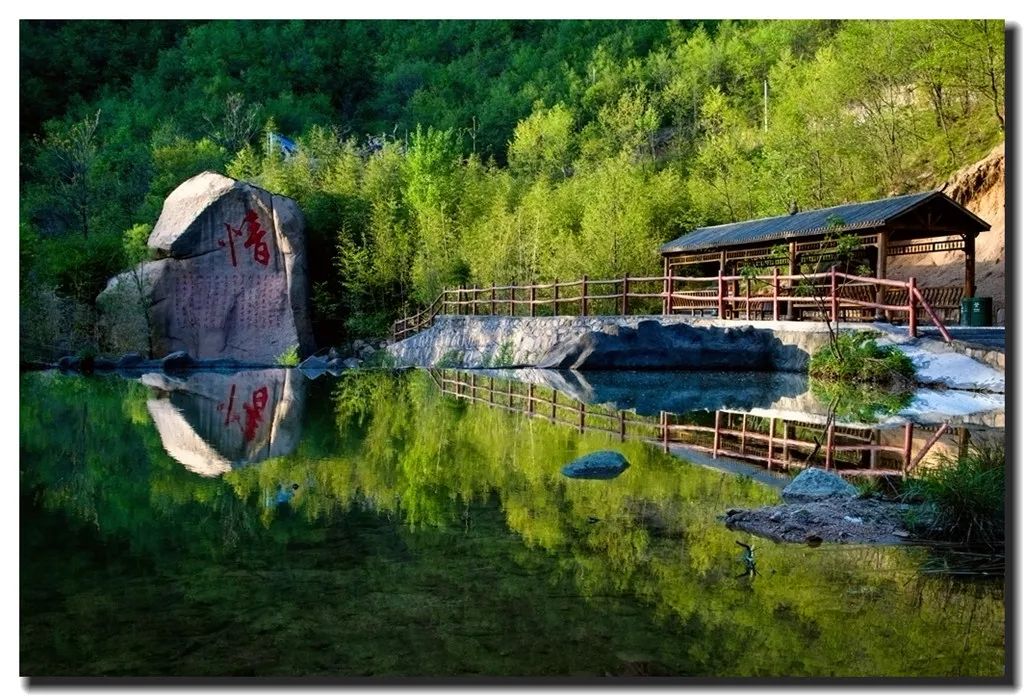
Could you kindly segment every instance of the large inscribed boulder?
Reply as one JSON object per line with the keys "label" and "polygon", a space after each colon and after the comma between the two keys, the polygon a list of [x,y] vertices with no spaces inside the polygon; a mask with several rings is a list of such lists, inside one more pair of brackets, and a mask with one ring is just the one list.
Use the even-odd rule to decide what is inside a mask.
{"label": "large inscribed boulder", "polygon": [[209,171],[184,182],[167,197],[161,214],[147,243],[159,258],[112,279],[97,301],[103,309],[126,306],[125,295],[139,297],[136,321],[148,325],[150,346],[143,346],[156,357],[181,350],[200,360],[228,358],[267,364],[295,345],[304,356],[314,350],[308,311],[308,281],[303,218],[295,201]]}

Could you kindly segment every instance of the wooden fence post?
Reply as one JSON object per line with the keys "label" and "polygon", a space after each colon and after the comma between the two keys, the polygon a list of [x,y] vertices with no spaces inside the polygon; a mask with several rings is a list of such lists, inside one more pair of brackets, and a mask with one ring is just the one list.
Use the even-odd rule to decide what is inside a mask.
{"label": "wooden fence post", "polygon": [[536,316],[535,304],[536,300],[536,291],[535,280],[530,286],[529,298],[530,306],[529,304],[530,314],[531,318]]}
{"label": "wooden fence post", "polygon": [[908,280],[908,304],[909,316],[908,320],[909,334],[912,337],[917,337],[916,298],[916,278],[911,276]]}
{"label": "wooden fence post", "polygon": [[624,276],[622,283],[622,308],[621,315],[628,315],[628,304],[629,282],[629,278],[628,274]]}
{"label": "wooden fence post", "polygon": [[724,283],[721,270],[719,270],[718,277],[717,302],[718,304],[718,319],[724,319],[724,309],[725,305],[724,300]]}
{"label": "wooden fence post", "polygon": [[663,299],[662,314],[667,316],[670,312],[671,288],[670,266],[667,257],[665,257],[663,265]]}
{"label": "wooden fence post", "polygon": [[914,427],[912,421],[905,424],[903,455],[903,466],[902,475],[905,479],[911,462],[911,455],[913,439],[913,431]]}
{"label": "wooden fence post", "polygon": [[778,267],[773,266],[773,278],[772,282],[773,288],[773,321],[779,321],[779,302],[778,298],[779,292],[779,282],[778,275],[779,277]]}
{"label": "wooden fence post", "polygon": [[553,283],[552,306],[553,310],[552,312],[552,316],[558,316],[559,281],[556,276]]}
{"label": "wooden fence post", "polygon": [[714,422],[713,453],[712,454],[713,458],[717,459],[719,447],[720,447],[721,421],[721,410],[716,410]]}
{"label": "wooden fence post", "polygon": [[581,316],[587,316],[588,312],[588,300],[587,296],[588,290],[588,278],[585,274],[582,279],[581,294]]}
{"label": "wooden fence post", "polygon": [[746,278],[745,299],[745,308],[746,320],[750,322],[750,309],[751,287],[751,282],[750,277]]}
{"label": "wooden fence post", "polygon": [[839,302],[837,286],[837,275],[836,266],[832,264],[830,271],[830,286],[831,308],[831,322],[838,324],[839,318]]}
{"label": "wooden fence post", "polygon": [[496,288],[493,282],[491,288],[490,313],[492,316],[496,314]]}
{"label": "wooden fence post", "polygon": [[464,284],[460,284],[458,294],[458,314],[462,316],[463,312],[464,290],[465,287]]}
{"label": "wooden fence post", "polygon": [[834,423],[830,423],[827,429],[826,436],[825,468],[827,471],[830,467],[835,470],[835,466],[833,458],[834,450],[834,430],[835,428]]}
{"label": "wooden fence post", "polygon": [[515,307],[514,303],[515,297],[515,286],[510,286],[509,293],[509,316],[515,316]]}

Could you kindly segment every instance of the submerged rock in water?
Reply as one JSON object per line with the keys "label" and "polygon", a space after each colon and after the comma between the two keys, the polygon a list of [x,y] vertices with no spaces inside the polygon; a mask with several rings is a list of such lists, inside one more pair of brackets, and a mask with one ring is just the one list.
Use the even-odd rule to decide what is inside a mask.
{"label": "submerged rock in water", "polygon": [[816,468],[808,468],[801,472],[782,492],[783,499],[787,502],[809,502],[835,498],[855,498],[858,494],[858,490],[839,475]]}
{"label": "submerged rock in water", "polygon": [[576,459],[562,468],[562,474],[567,477],[581,479],[611,479],[620,475],[629,465],[625,457],[621,454],[614,451],[605,450],[590,453]]}

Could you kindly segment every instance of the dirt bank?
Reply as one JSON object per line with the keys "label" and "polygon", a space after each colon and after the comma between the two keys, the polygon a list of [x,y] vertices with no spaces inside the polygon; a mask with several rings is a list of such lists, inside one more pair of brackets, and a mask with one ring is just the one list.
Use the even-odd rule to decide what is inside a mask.
{"label": "dirt bank", "polygon": [[730,510],[726,515],[725,524],[730,529],[740,530],[777,541],[811,543],[831,542],[846,543],[872,543],[891,544],[904,542],[910,535],[903,522],[904,514],[914,506],[870,498],[833,498],[811,502],[786,504],[750,510]]}
{"label": "dirt bank", "polygon": [[[994,148],[985,158],[954,173],[945,183],[944,193],[973,212],[991,225],[991,230],[981,233],[976,241],[976,274],[977,296],[992,296],[994,318],[997,324],[1005,324],[1005,142]],[[888,273],[890,278],[904,280],[914,275],[922,287],[961,286],[964,279],[964,256],[962,252],[936,252],[927,254],[896,257],[889,260]]]}

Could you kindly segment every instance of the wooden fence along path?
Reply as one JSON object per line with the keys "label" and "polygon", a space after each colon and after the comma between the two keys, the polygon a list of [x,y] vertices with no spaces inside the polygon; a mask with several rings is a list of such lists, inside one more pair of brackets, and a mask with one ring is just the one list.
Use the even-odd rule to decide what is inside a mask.
{"label": "wooden fence along path", "polygon": [[[951,428],[948,424],[932,427],[904,423],[898,444],[882,444],[882,431],[876,428],[830,424],[820,425],[722,410],[706,414],[706,423],[698,422],[703,414],[675,414],[662,411],[658,417],[640,415],[572,399],[552,388],[453,370],[434,369],[429,372],[443,394],[571,427],[581,432],[600,432],[613,434],[621,440],[636,439],[660,445],[666,453],[674,445],[709,454],[714,458],[725,457],[756,463],[770,470],[818,466],[840,474],[871,477],[898,476],[904,478],[918,466],[938,440]],[[932,433],[927,441],[915,451],[913,445],[915,429]],[[966,429],[958,428],[961,441],[966,437]]]}
{"label": "wooden fence along path", "polygon": [[945,311],[958,310],[959,297],[953,298],[949,288],[918,288],[914,277],[904,282],[842,273],[833,266],[828,272],[796,275],[780,275],[776,267],[771,275],[695,277],[674,276],[628,277],[610,280],[592,280],[586,276],[576,281],[539,284],[446,289],[422,311],[394,322],[391,333],[396,342],[430,327],[438,315],[526,316],[658,315],[706,313],[724,319],[785,319],[818,318],[833,321],[869,321],[880,315],[890,320],[906,320],[910,335],[916,337],[918,320],[927,319],[937,327],[947,343],[951,340],[933,304]]}

